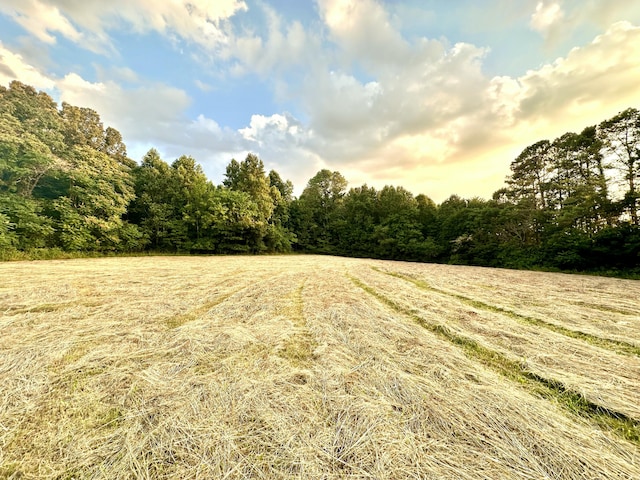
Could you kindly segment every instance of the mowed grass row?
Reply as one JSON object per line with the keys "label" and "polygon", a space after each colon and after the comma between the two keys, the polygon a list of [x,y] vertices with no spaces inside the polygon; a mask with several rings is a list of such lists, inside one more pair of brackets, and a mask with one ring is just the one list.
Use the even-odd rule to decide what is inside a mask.
{"label": "mowed grass row", "polygon": [[0,477],[45,478],[342,478],[640,478],[638,447],[568,414],[557,404],[535,396],[466,354],[461,347],[429,331],[364,292],[344,275],[370,271],[375,262],[327,257],[227,257],[112,259],[0,264],[0,277],[9,279],[0,290],[0,384],[9,386],[0,392]]}
{"label": "mowed grass row", "polygon": [[528,318],[537,319],[566,329],[636,346],[636,353],[640,347],[640,282],[633,280],[551,273],[443,265],[396,262],[391,269],[394,273],[421,281],[436,289],[467,298]]}
{"label": "mowed grass row", "polygon": [[607,409],[618,412],[640,421],[640,390],[637,385],[640,378],[640,357],[619,354],[608,349],[604,349],[582,340],[570,337],[549,329],[521,322],[509,315],[471,306],[465,301],[443,294],[422,288],[410,282],[370,268],[358,268],[357,275],[364,283],[406,311],[415,314],[430,324],[444,326],[456,333],[499,353],[516,362],[524,369],[540,376],[559,383],[584,397],[590,401]]}

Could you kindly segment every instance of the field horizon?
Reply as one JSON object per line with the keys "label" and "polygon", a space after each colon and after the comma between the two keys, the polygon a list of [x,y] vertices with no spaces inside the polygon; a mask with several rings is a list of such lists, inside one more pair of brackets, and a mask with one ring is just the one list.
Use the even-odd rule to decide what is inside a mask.
{"label": "field horizon", "polygon": [[273,255],[265,256],[155,256],[0,262],[0,385],[0,478],[276,478],[615,479],[640,478],[640,281],[604,277],[312,255]]}

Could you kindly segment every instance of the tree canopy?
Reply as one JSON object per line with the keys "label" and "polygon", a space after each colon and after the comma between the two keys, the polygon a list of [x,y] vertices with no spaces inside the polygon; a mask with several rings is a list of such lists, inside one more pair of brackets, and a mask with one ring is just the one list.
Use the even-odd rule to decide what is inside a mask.
{"label": "tree canopy", "polygon": [[64,103],[60,106],[48,95],[18,81],[0,88],[0,255],[9,259],[14,252],[32,252],[44,249],[77,252],[165,251],[201,253],[256,253],[297,251],[417,261],[431,261],[522,268],[551,268],[594,271],[609,270],[639,273],[640,265],[640,233],[638,179],[640,175],[640,112],[633,107],[577,133],[567,132],[552,140],[542,139],[525,148],[511,163],[511,173],[490,200],[452,196],[437,206],[424,192],[416,196],[401,186],[388,185],[379,190],[367,185],[350,188],[340,172],[322,169],[310,179],[298,199],[294,195],[294,185],[274,170],[266,172],[263,161],[253,152],[240,161],[231,158],[221,185],[212,183],[196,160],[187,154],[167,163],[153,147],[138,163],[127,156],[127,149],[120,132],[109,126],[104,126],[97,111]]}

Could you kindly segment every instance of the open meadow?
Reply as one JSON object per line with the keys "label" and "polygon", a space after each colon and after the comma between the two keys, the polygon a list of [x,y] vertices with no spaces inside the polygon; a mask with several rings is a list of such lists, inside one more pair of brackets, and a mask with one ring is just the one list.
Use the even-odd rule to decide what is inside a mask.
{"label": "open meadow", "polygon": [[316,256],[220,257],[137,257],[1,263],[0,272],[0,478],[67,479],[241,478],[512,479],[640,479],[640,281],[547,273]]}

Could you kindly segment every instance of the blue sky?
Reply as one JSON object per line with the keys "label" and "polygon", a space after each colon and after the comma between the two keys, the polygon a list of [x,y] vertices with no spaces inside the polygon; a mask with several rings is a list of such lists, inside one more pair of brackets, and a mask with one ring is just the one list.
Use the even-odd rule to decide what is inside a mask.
{"label": "blue sky", "polygon": [[3,0],[0,4],[0,85],[17,79],[49,93],[58,101],[96,109],[104,123],[121,131],[131,157],[137,160],[153,146],[168,163],[183,154],[194,156],[214,183],[220,183],[230,158],[243,159],[249,151],[258,154],[269,168],[292,180],[299,195],[309,178],[322,168],[340,171],[353,186],[395,184],[440,202],[453,193],[466,197],[488,197],[502,185],[511,161],[529,144],[595,124],[630,106],[640,107],[640,2],[625,0],[306,0],[112,0],[108,2],[93,0]]}

